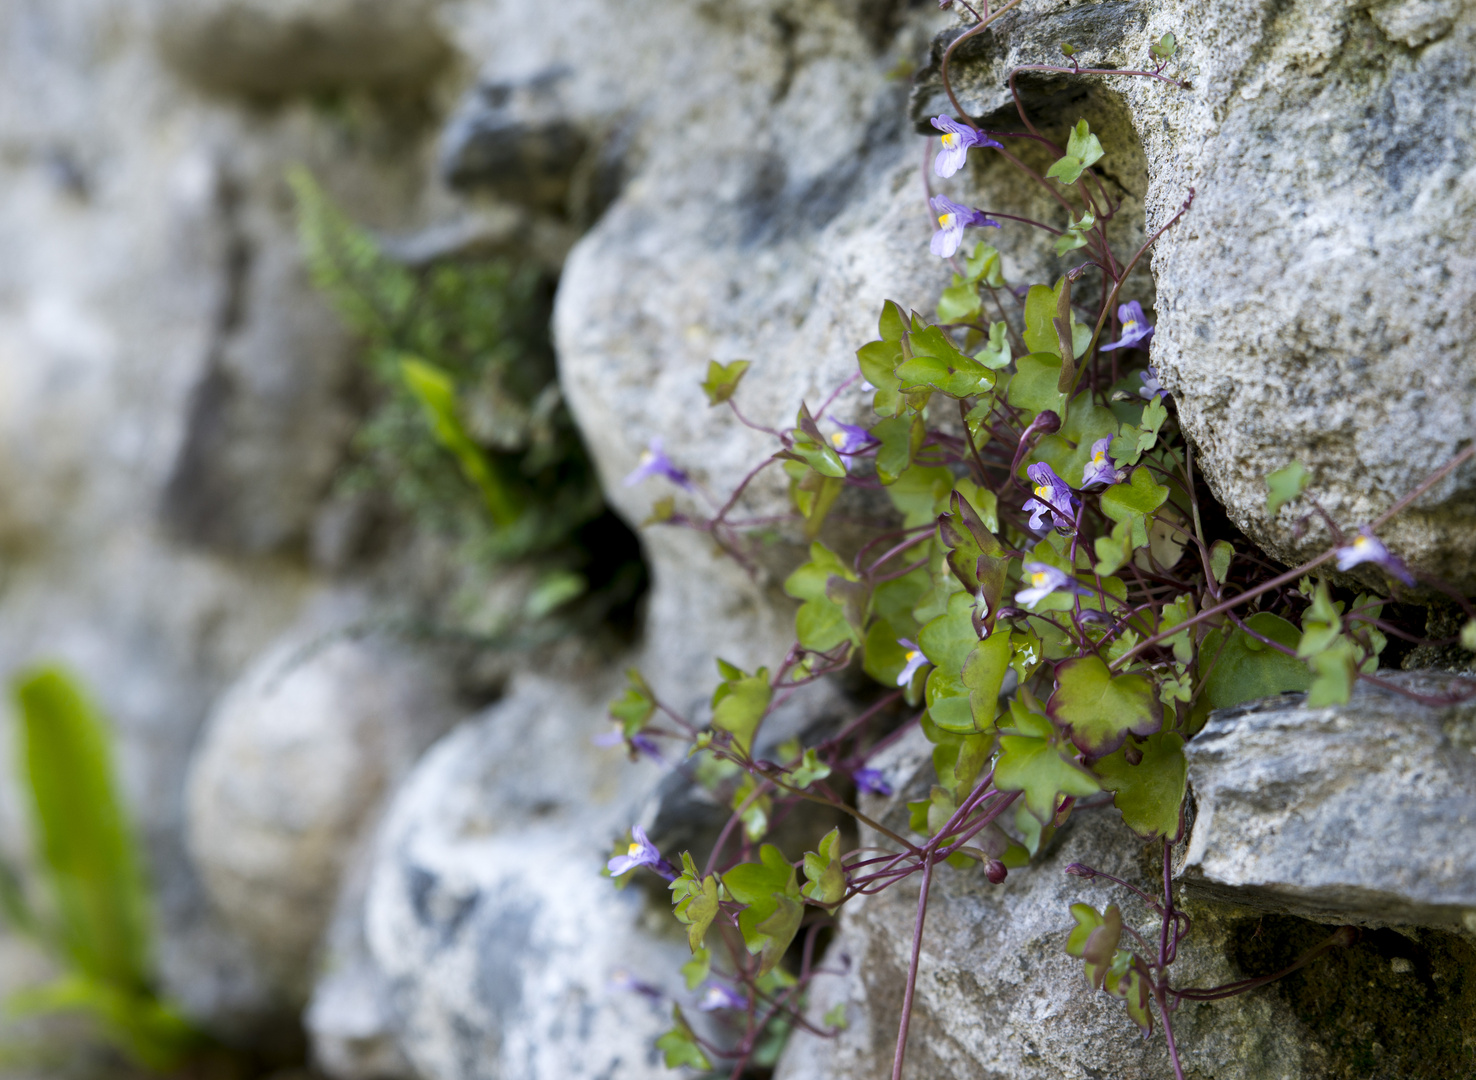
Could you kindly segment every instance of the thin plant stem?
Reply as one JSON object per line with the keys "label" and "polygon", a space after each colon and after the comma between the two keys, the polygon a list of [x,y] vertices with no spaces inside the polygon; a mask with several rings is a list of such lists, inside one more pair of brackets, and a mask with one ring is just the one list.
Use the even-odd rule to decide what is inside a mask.
{"label": "thin plant stem", "polygon": [[906,984],[891,1076],[891,1080],[901,1080],[920,959],[921,946],[933,868],[933,857],[931,853],[924,856],[922,876],[912,942],[912,952]]}

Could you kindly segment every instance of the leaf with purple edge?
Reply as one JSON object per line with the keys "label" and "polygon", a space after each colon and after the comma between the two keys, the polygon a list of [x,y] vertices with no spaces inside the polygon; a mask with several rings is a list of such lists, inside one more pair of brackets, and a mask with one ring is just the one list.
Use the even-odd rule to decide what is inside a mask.
{"label": "leaf with purple edge", "polygon": [[1102,660],[1094,655],[1061,662],[1056,669],[1057,686],[1047,704],[1047,713],[1057,722],[1069,728],[1072,742],[1090,756],[1105,756],[1121,746],[1128,732],[1141,735],[1151,734],[1161,728],[1163,717],[1150,680],[1140,675],[1113,675]]}
{"label": "leaf with purple edge", "polygon": [[1010,707],[1011,725],[1000,737],[1001,750],[997,761],[994,782],[999,791],[1023,791],[1028,810],[1040,821],[1047,822],[1052,818],[1061,794],[1082,797],[1100,790],[1097,780],[1062,753],[1059,736],[1048,718],[1023,707],[1015,700]]}

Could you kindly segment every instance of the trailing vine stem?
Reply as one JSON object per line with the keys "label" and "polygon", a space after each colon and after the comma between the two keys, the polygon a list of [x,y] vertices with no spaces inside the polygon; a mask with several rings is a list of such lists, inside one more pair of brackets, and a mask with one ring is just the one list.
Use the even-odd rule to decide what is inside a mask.
{"label": "trailing vine stem", "polygon": [[[1213,536],[1201,512],[1191,446],[1178,447],[1174,406],[1150,365],[1125,387],[1118,365],[1154,333],[1138,300],[1117,307],[1123,285],[1150,249],[1191,209],[1196,192],[1123,263],[1113,253],[1105,227],[1117,210],[1093,165],[1103,150],[1083,119],[1045,177],[989,136],[1031,138],[1060,153],[1031,123],[1015,84],[1017,71],[1139,76],[1187,89],[1161,72],[1175,50],[1170,34],[1154,46],[1156,72],[1033,65],[1012,70],[1009,85],[1026,132],[984,132],[960,107],[948,70],[954,50],[1020,3],[983,9],[943,52],[940,77],[960,119],[934,118],[944,140],[933,170],[946,179],[961,168],[970,145],[995,149],[1069,211],[1066,230],[1015,214],[994,215],[1055,236],[1058,255],[1085,250],[1054,286],[1008,287],[997,250],[980,243],[968,258],[958,251],[964,229],[1001,223],[934,192],[924,159],[924,194],[939,218],[932,249],[955,271],[933,324],[889,301],[854,373],[786,430],[755,423],[732,400],[749,363],[711,364],[703,388],[741,423],[774,439],[779,449],[746,474],[711,516],[678,512],[670,499],[654,520],[703,531],[754,575],[760,558],[747,524],[802,523],[811,556],[784,583],[799,602],[795,642],[776,669],[747,672],[722,660],[709,726],[671,711],[636,672],[611,712],[632,755],[649,752],[650,735],[689,740],[698,780],[731,810],[700,872],[689,852],[674,867],[637,827],[606,868],[616,878],[646,866],[667,880],[692,949],[688,986],[710,977],[708,994],[740,1030],[731,1041],[696,1033],[676,1005],[673,1029],[658,1042],[670,1063],[710,1067],[710,1058],[730,1059],[737,1080],[769,1030],[796,1028],[827,1038],[845,1025],[844,1006],[816,1022],[803,1008],[818,933],[844,904],[921,875],[891,1077],[901,1080],[917,993],[928,908],[939,861],[982,867],[991,885],[1028,863],[1074,812],[1114,806],[1127,826],[1162,850],[1161,896],[1076,862],[1065,872],[1126,887],[1157,917],[1157,934],[1125,924],[1118,908],[1074,904],[1067,953],[1082,959],[1091,986],[1117,997],[1146,1036],[1157,1012],[1176,1080],[1186,1075],[1172,1015],[1183,1000],[1214,1001],[1262,986],[1355,939],[1345,928],[1280,972],[1206,988],[1174,987],[1170,972],[1193,922],[1173,898],[1172,848],[1184,835],[1185,746],[1214,710],[1265,694],[1265,684],[1236,674],[1249,654],[1278,660],[1277,684],[1324,701],[1345,700],[1356,677],[1385,686],[1372,672],[1384,643],[1383,597],[1360,595],[1347,606],[1306,575],[1328,564],[1374,563],[1399,582],[1415,580],[1372,533],[1475,454],[1466,449],[1350,540],[1310,495],[1306,501],[1330,528],[1333,548],[1283,573],[1235,536]],[[855,659],[885,689],[830,735],[807,748],[798,739],[759,749],[760,725],[801,687],[851,666]],[[907,803],[908,829],[852,803],[847,787],[893,797],[880,754],[919,727],[933,747],[934,783],[926,799]],[[843,851],[837,828],[797,861],[765,842],[774,825],[806,804],[844,815],[890,844]],[[873,533],[844,558],[819,539],[838,496],[846,489],[885,493],[904,520],[845,517]],[[794,514],[735,519],[733,512],[758,475],[778,463],[788,477]],[[839,396],[863,377],[880,421],[867,429],[828,416]],[[1266,479],[1281,502],[1301,496],[1306,477],[1287,468]],[[1102,274],[1099,303],[1073,300],[1071,288],[1094,265]],[[691,492],[698,489],[664,454],[646,469]],[[783,966],[805,926],[797,976]],[[722,970],[713,967],[709,934],[727,950]],[[951,397],[946,429],[927,410]],[[985,289],[1001,320],[983,316]],[[679,730],[650,726],[659,711]],[[1119,339],[1102,345],[1109,322]],[[999,289],[1017,302],[1007,314]]]}

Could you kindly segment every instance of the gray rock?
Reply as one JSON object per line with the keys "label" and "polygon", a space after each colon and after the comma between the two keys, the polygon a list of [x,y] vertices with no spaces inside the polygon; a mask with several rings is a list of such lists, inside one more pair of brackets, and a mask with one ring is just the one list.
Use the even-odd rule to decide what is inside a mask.
{"label": "gray rock", "polygon": [[[1144,1042],[1117,1001],[1090,989],[1079,963],[1064,953],[1072,902],[1120,903],[1127,921],[1153,939],[1158,925],[1142,904],[1119,888],[1066,875],[1063,867],[1078,860],[1152,891],[1161,871],[1161,846],[1137,840],[1108,810],[1081,810],[1030,868],[1013,870],[1002,887],[990,886],[981,870],[937,869],[931,894],[904,1077],[1008,1077],[1012,1080],[1076,1080],[1081,1077],[1153,1078],[1173,1075],[1160,1032]],[[1435,1078],[1465,1074],[1473,1063],[1462,1039],[1474,1020],[1461,972],[1476,956],[1468,940],[1430,930],[1399,934],[1382,929],[1266,988],[1218,1002],[1181,1004],[1172,1021],[1187,1075],[1211,1080],[1304,1080],[1344,1074]],[[890,1074],[917,901],[916,881],[848,904],[809,1000],[812,1021],[844,1003],[849,1026],[835,1039],[794,1033],[777,1072],[778,1080],[869,1080]],[[1175,985],[1206,987],[1283,969],[1335,927],[1191,896],[1180,901],[1195,921],[1173,968]],[[868,799],[863,808],[893,828],[906,827],[904,800],[924,796],[931,773],[927,743],[914,733],[877,758],[900,793],[894,800]],[[1435,1016],[1436,1035],[1410,1019]],[[1430,974],[1420,986],[1408,975],[1417,968]],[[863,829],[861,844],[876,843],[877,836]]]}
{"label": "gray rock", "polygon": [[[406,227],[422,178],[416,136],[366,105],[354,118],[364,142],[342,138],[346,120],[301,103],[259,113],[203,101],[160,66],[142,5],[118,0],[0,4],[0,234],[11,257],[0,271],[0,557],[5,582],[0,614],[0,670],[39,660],[63,661],[84,680],[113,724],[122,786],[145,849],[156,899],[160,978],[170,997],[200,1021],[225,1024],[256,1048],[270,1040],[257,1026],[233,1027],[268,995],[242,944],[222,926],[193,871],[184,843],[184,781],[193,744],[213,700],[299,613],[319,585],[295,555],[342,441],[347,411],[338,399],[346,338],[295,272],[290,203],[280,179],[287,162],[304,162],[359,214],[386,228]],[[234,434],[253,444],[213,457],[256,466],[205,472],[226,482],[210,508],[238,532],[206,552],[160,527],[159,511],[187,439],[193,392],[218,364],[238,380],[227,419]],[[7,811],[0,829],[19,827]]]}
{"label": "gray rock", "polygon": [[[1154,230],[1167,221],[1193,186],[1198,194],[1190,214],[1161,240],[1153,257],[1159,323],[1151,351],[1212,487],[1238,526],[1282,560],[1297,561],[1321,549],[1327,534],[1318,522],[1303,535],[1294,526],[1311,505],[1293,505],[1267,520],[1263,476],[1297,458],[1309,468],[1311,492],[1345,529],[1370,521],[1457,453],[1476,423],[1476,378],[1462,351],[1472,335],[1476,275],[1466,254],[1471,242],[1472,113],[1476,18],[1469,5],[1433,1],[1366,5],[1338,0],[1303,0],[1290,6],[1243,0],[1232,7],[1189,0],[1076,6],[1052,1],[1025,5],[1001,30],[960,48],[953,71],[963,108],[980,117],[1007,116],[1006,74],[1017,63],[1059,63],[1058,41],[1083,45],[1082,63],[1138,67],[1148,62],[1148,43],[1171,30],[1184,50],[1172,67],[1193,85],[1183,92],[1143,79],[1081,80],[1128,112],[1148,162],[1147,222]],[[1465,585],[1475,584],[1472,512],[1476,467],[1468,464],[1383,530],[1392,547],[1427,570]],[[915,97],[915,120],[947,109],[935,74]],[[1025,89],[1037,101],[1066,89],[1063,79],[1030,82]]]}
{"label": "gray rock", "polygon": [[[1194,893],[1318,919],[1385,925],[1410,924],[1476,930],[1476,702],[1441,708],[1422,706],[1392,692],[1359,684],[1349,705],[1308,709],[1297,694],[1215,714],[1188,747],[1196,813],[1181,878]],[[1436,695],[1470,685],[1459,678],[1414,674],[1389,674],[1390,680],[1421,694]]]}
{"label": "gray rock", "polygon": [[433,16],[439,0],[155,0],[156,32],[163,55],[186,77],[211,89],[255,94],[276,95],[360,86],[385,86],[409,90],[436,76],[443,68],[448,53]]}
{"label": "gray rock", "polygon": [[232,930],[249,942],[255,959],[289,1001],[303,1000],[344,869],[374,821],[379,802],[432,742],[452,725],[459,712],[448,676],[434,663],[380,642],[347,638],[323,622],[288,633],[224,694],[207,723],[191,766],[187,792],[189,847],[210,899]]}
{"label": "gray rock", "polygon": [[366,905],[365,925],[371,956],[389,985],[399,1044],[419,1075],[436,1080],[642,1077],[663,1075],[653,1041],[669,1025],[670,1008],[615,982],[628,977],[675,994],[681,984],[676,970],[688,957],[687,943],[667,914],[647,910],[644,889],[617,890],[599,875],[615,837],[630,826],[642,794],[654,782],[654,765],[625,765],[620,749],[597,750],[590,738],[609,729],[603,690],[613,695],[617,679],[586,672],[520,676],[504,701],[451,733],[426,756],[397,795],[380,834]]}
{"label": "gray rock", "polygon": [[486,188],[506,200],[541,209],[561,211],[567,206],[573,174],[587,148],[587,136],[570,120],[570,111],[560,95],[561,85],[568,82],[567,71],[544,71],[521,83],[483,83],[477,86],[449,121],[443,139],[440,168],[445,181],[457,188]]}

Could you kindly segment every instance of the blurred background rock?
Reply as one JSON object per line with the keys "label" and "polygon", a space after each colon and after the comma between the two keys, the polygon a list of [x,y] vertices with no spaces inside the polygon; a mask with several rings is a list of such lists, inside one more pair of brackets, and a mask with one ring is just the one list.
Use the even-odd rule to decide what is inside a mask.
{"label": "blurred background rock", "polygon": [[[591,745],[622,666],[637,661],[664,698],[701,713],[717,653],[749,669],[784,654],[792,608],[777,588],[803,545],[781,533],[751,578],[694,532],[632,533],[659,492],[619,484],[654,435],[712,492],[727,491],[763,449],[762,437],[704,406],[698,385],[709,358],[755,360],[751,415],[776,425],[850,375],[883,297],[928,310],[947,274],[927,255],[915,133],[935,104],[928,43],[953,17],[904,0],[5,0],[0,28],[0,671],[57,658],[81,676],[114,722],[122,789],[140,830],[154,890],[161,989],[257,1073],[315,1067],[347,1080],[653,1076],[663,1071],[648,1048],[667,1016],[610,980],[661,979],[676,940],[663,914],[595,877],[611,841],[649,805],[658,774]],[[1233,521],[1283,555],[1302,542],[1258,510],[1266,455],[1294,445],[1343,512],[1408,489],[1476,426],[1476,371],[1453,345],[1471,332],[1470,214],[1436,214],[1419,195],[1445,185],[1470,200],[1471,147],[1450,134],[1470,119],[1471,9],[1443,0],[1365,5],[1319,0],[1089,5],[1039,0],[1022,9],[1048,29],[1014,37],[1007,25],[959,69],[980,116],[1003,105],[991,74],[1070,29],[1090,62],[1126,63],[1160,32],[1178,32],[1197,93],[1179,100],[1139,87],[1094,96],[1119,193],[1147,228],[1167,218],[1192,182],[1238,248],[1217,250],[1191,223],[1164,241],[1141,296],[1159,295],[1159,360]],[[1318,293],[1322,324],[1340,326],[1326,398],[1282,413],[1266,405],[1304,376],[1306,312],[1252,303],[1288,271],[1272,234],[1239,218],[1290,205],[1316,228],[1376,217],[1388,251],[1340,253]],[[1375,190],[1320,209],[1319,169],[1345,159],[1332,140],[1249,153],[1274,114],[1302,131],[1336,117],[1375,115],[1384,157],[1360,162]],[[1472,470],[1434,491],[1401,539],[1413,556],[1470,584]],[[476,298],[488,274],[525,285],[493,342],[433,334],[396,295]],[[397,355],[434,339],[472,449],[433,436],[429,405],[397,383]],[[370,271],[371,319],[317,263],[292,174],[311,178],[346,268]],[[475,461],[525,487],[525,505],[573,493],[523,534],[488,526]],[[1234,1047],[1235,1024],[1279,1025],[1309,1063],[1314,1034],[1269,1006],[1205,1020],[1205,1046]],[[1230,317],[1254,321],[1258,343],[1227,376],[1212,330]],[[8,988],[45,977],[46,959],[0,937],[0,975]],[[1011,281],[1055,272],[1038,244],[1000,240]],[[0,784],[4,848],[24,862],[21,800]],[[1046,124],[1074,123],[1081,101],[1029,85]],[[804,1047],[789,1076],[850,1075],[831,1051]],[[1001,204],[1022,194],[984,166],[963,180]],[[837,714],[836,691],[800,703],[796,731]],[[878,954],[893,946],[864,912],[848,932]],[[758,484],[749,503],[756,516],[782,510],[783,488]],[[1075,986],[1072,1024],[1110,1025]],[[82,1054],[65,1068],[91,1075],[122,1066]],[[1084,1063],[1063,1057],[1039,1075],[1076,1077]],[[1227,1048],[1204,1075],[1241,1075]],[[837,406],[847,420],[865,415],[855,388]],[[1431,334],[1388,330],[1389,310]],[[1389,291],[1395,249],[1411,270]],[[908,70],[923,68],[910,113]]]}

